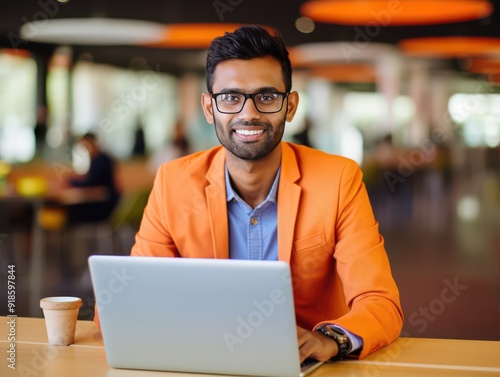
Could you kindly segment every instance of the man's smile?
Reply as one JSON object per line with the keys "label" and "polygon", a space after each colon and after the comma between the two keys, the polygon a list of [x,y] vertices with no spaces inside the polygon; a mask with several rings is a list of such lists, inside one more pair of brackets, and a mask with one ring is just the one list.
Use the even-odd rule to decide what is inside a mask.
{"label": "man's smile", "polygon": [[265,132],[265,130],[263,129],[251,129],[245,128],[243,129],[236,129],[233,131],[236,138],[242,141],[247,142],[252,142],[257,140],[261,138]]}

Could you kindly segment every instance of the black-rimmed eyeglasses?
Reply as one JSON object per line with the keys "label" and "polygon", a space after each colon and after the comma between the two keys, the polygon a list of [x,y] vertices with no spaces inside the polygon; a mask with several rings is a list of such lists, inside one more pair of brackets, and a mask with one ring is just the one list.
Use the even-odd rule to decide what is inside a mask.
{"label": "black-rimmed eyeglasses", "polygon": [[240,93],[211,93],[212,97],[215,101],[217,109],[220,113],[229,114],[235,114],[241,112],[247,100],[251,98],[257,110],[262,113],[276,113],[282,110],[284,100],[288,94],[284,92],[263,92],[261,93],[248,94]]}

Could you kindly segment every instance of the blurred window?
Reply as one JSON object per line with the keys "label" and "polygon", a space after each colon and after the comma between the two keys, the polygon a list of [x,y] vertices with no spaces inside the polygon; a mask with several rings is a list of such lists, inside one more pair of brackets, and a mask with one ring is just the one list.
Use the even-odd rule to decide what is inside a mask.
{"label": "blurred window", "polygon": [[494,148],[500,145],[500,94],[480,94],[482,93],[470,94],[458,93],[451,96],[448,105],[448,109],[451,119],[462,128],[461,134],[466,145],[470,147],[483,147],[485,146]]}
{"label": "blurred window", "polygon": [[36,80],[37,70],[35,61],[28,54],[24,54],[21,50],[12,51],[8,50],[0,50],[0,159],[13,163],[30,161],[34,156],[36,148],[34,130],[36,122]]}
{"label": "blurred window", "polygon": [[177,79],[170,75],[158,72],[153,68],[141,70],[131,70],[86,62],[81,62],[75,65],[73,76],[73,116],[71,130],[74,135],[81,135],[88,131],[96,132],[103,147],[114,157],[124,159],[130,157],[132,153],[137,129],[140,127],[144,133],[146,149],[148,153],[162,147],[167,143],[178,117],[178,110]]}
{"label": "blurred window", "polygon": [[[53,149],[62,146],[66,141],[65,129],[69,123],[71,137],[76,138],[90,131],[96,134],[102,147],[111,155],[118,159],[126,159],[132,156],[135,139],[139,127],[145,139],[146,152],[150,153],[164,146],[168,141],[178,117],[177,79],[173,76],[159,72],[154,67],[148,67],[141,70],[121,68],[109,65],[92,63],[88,61],[78,61],[73,68],[71,78],[71,92],[69,92],[69,70],[65,65],[53,66],[49,71],[47,87],[50,112],[50,121],[48,139],[48,143]],[[71,93],[71,105],[67,102]]]}
{"label": "blurred window", "polygon": [[[345,94],[343,105],[348,119],[355,126],[361,131],[367,143],[369,144],[379,140],[381,136],[385,135],[388,129],[384,122],[386,122],[389,110],[389,106],[386,99],[383,94],[374,92],[356,92],[352,91]],[[415,114],[415,107],[413,101],[409,96],[404,95],[400,95],[394,98],[392,105],[392,114],[395,124],[395,128],[391,131],[396,140],[405,141],[405,134]]]}

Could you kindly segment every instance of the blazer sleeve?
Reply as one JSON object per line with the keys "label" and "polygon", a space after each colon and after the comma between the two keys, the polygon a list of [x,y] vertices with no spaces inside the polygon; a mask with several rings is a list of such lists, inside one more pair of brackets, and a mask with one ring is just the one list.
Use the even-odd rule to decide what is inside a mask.
{"label": "blazer sleeve", "polygon": [[337,216],[336,237],[337,241],[334,252],[337,268],[337,272],[342,283],[348,312],[340,318],[330,321],[323,321],[337,324],[358,335],[363,339],[363,347],[359,356],[361,358],[390,343],[398,337],[402,328],[403,320],[403,314],[400,303],[398,288],[393,278],[383,239],[378,230],[378,224],[375,220],[367,192],[362,179],[362,172],[354,162],[350,161],[346,166],[343,172],[340,185],[339,202],[339,208]]}
{"label": "blazer sleeve", "polygon": [[160,167],[155,178],[154,184],[144,211],[139,230],[135,238],[135,243],[132,248],[131,253],[132,256],[148,256],[175,257],[179,256],[176,246],[171,236],[169,223],[169,219],[167,215],[167,204],[165,200],[166,190],[165,184],[167,179],[166,169]]}

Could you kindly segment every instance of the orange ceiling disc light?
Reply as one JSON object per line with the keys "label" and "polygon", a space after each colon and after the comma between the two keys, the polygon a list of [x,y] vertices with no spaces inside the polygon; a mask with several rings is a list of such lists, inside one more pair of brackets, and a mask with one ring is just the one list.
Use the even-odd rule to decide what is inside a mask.
{"label": "orange ceiling disc light", "polygon": [[410,56],[444,58],[458,58],[472,56],[500,54],[500,38],[488,37],[465,37],[452,36],[448,37],[438,37],[416,38],[404,40],[397,45],[405,54]]}
{"label": "orange ceiling disc light", "polygon": [[300,50],[300,48],[293,46],[292,46],[288,48],[289,56],[291,63],[293,68],[307,68],[315,65],[317,63],[311,63],[307,61],[304,57],[304,53]]}
{"label": "orange ceiling disc light", "polygon": [[500,57],[495,59],[493,58],[488,59],[483,57],[483,59],[479,58],[471,59],[469,63],[468,71],[472,73],[485,74],[489,74],[500,75]]}
{"label": "orange ceiling disc light", "polygon": [[460,22],[483,18],[489,16],[493,11],[493,5],[487,0],[440,0],[436,1],[426,0],[311,0],[304,3],[300,9],[302,15],[318,22],[351,25],[360,25],[370,23],[376,23],[381,26],[395,26],[418,25]]}
{"label": "orange ceiling disc light", "polygon": [[14,49],[6,48],[4,49],[0,49],[0,54],[6,54],[12,56],[27,58],[33,57],[30,51],[21,49]]}
{"label": "orange ceiling disc light", "polygon": [[[241,24],[205,23],[187,23],[185,24],[174,24],[166,25],[161,40],[152,44],[146,44],[150,47],[169,48],[190,49],[207,48],[213,39],[223,35],[227,32],[232,32],[242,25]],[[269,32],[275,34],[275,30],[264,26]]]}
{"label": "orange ceiling disc light", "polygon": [[490,84],[497,86],[500,86],[500,74],[489,74],[491,75],[487,75],[486,78]]}
{"label": "orange ceiling disc light", "polygon": [[468,60],[468,65],[467,69],[469,73],[482,75],[486,81],[487,81],[492,85],[496,86],[500,85],[500,57],[495,58],[474,58]]}
{"label": "orange ceiling disc light", "polygon": [[329,81],[340,83],[372,83],[376,82],[376,73],[374,65],[368,64],[331,64],[333,65],[319,66],[310,70],[312,76],[320,77]]}

